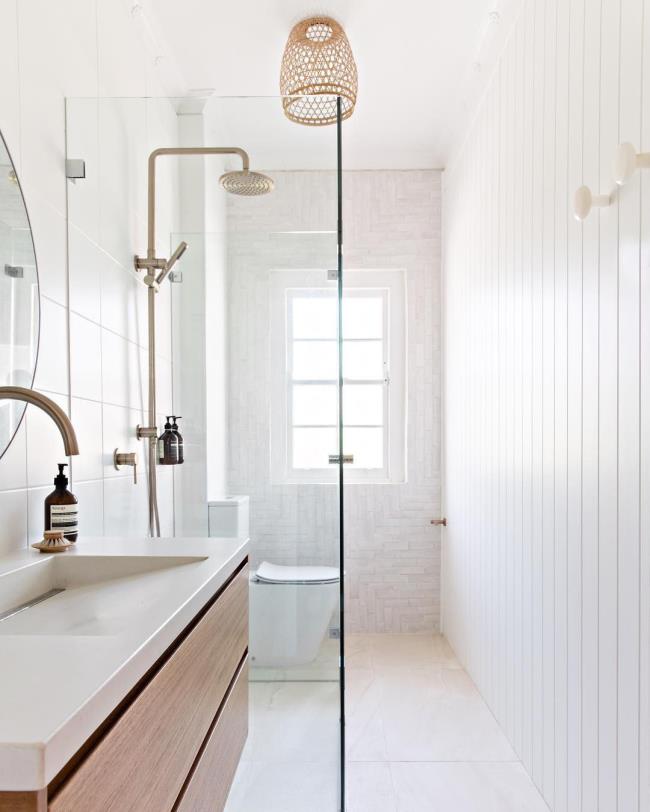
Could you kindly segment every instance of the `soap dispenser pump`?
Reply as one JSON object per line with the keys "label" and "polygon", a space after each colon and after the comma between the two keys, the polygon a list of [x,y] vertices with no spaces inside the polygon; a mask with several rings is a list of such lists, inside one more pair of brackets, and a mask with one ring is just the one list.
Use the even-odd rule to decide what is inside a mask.
{"label": "soap dispenser pump", "polygon": [[174,465],[178,463],[178,438],[172,430],[172,426],[170,420],[170,416],[167,416],[164,431],[158,439],[158,462],[162,465]]}
{"label": "soap dispenser pump", "polygon": [[59,472],[54,480],[55,490],[48,495],[45,501],[45,531],[62,531],[66,540],[70,542],[76,542],[78,534],[78,499],[67,489],[68,479],[63,471],[67,464],[58,464]]}
{"label": "soap dispenser pump", "polygon": [[178,457],[177,462],[181,465],[184,461],[184,442],[183,438],[178,429],[178,425],[177,420],[182,419],[180,416],[172,416],[173,423],[171,428],[177,439],[178,447]]}

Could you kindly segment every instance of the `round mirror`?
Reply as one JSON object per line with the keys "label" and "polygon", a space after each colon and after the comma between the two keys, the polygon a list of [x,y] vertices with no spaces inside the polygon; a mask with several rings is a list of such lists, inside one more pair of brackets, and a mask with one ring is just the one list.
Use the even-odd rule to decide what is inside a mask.
{"label": "round mirror", "polygon": [[[31,387],[33,383],[38,352],[40,312],[38,279],[36,259],[30,224],[18,177],[5,142],[0,133],[0,385]],[[23,418],[26,404],[12,400],[0,400],[0,458],[6,452]]]}

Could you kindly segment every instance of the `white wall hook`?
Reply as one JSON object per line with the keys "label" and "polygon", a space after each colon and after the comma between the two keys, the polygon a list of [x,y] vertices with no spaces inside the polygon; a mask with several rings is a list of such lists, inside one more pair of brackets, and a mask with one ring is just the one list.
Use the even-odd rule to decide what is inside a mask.
{"label": "white wall hook", "polygon": [[582,221],[588,216],[593,207],[609,207],[613,201],[613,194],[603,195],[593,195],[588,186],[582,186],[577,189],[574,198],[574,215],[577,220]]}
{"label": "white wall hook", "polygon": [[617,184],[621,186],[629,181],[637,169],[646,168],[650,168],[650,152],[642,153],[637,153],[635,147],[630,143],[626,142],[619,145],[614,163],[613,169],[614,179]]}

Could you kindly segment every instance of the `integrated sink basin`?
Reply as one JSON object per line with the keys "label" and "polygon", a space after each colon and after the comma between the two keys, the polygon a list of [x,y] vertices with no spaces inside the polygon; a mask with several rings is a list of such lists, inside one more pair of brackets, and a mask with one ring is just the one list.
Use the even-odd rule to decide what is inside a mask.
{"label": "integrated sink basin", "polygon": [[190,567],[206,560],[206,556],[118,555],[92,555],[76,556],[74,552],[40,557],[27,565],[0,576],[0,636],[40,635],[45,636],[112,636],[122,634],[135,619],[139,620],[172,592],[180,568]]}

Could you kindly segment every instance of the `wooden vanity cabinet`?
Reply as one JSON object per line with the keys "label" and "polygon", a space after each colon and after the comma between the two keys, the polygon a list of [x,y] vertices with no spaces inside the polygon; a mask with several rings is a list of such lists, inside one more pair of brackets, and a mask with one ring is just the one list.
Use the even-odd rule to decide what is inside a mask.
{"label": "wooden vanity cabinet", "polygon": [[[0,809],[14,812],[50,810],[54,812],[192,812],[222,810],[247,736],[248,719],[247,647],[248,643],[248,567],[246,561],[200,613],[114,713],[47,788],[46,798],[36,793],[0,793]],[[12,795],[19,805],[9,806]]]}

